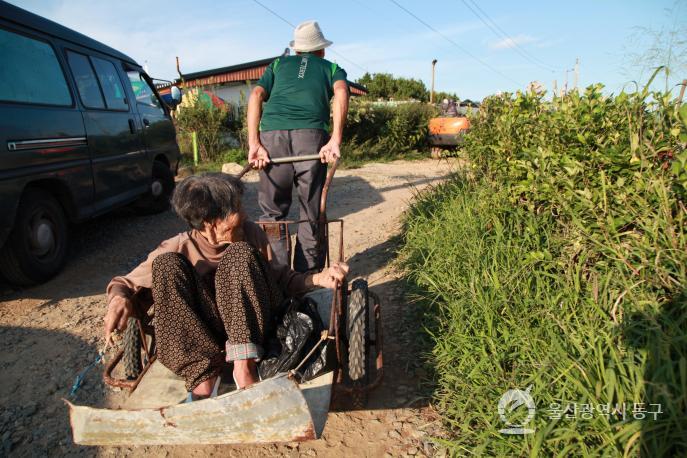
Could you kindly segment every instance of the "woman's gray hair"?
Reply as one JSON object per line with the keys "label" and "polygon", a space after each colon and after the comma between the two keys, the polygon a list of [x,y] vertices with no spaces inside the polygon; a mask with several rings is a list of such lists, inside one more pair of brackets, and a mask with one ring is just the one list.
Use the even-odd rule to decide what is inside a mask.
{"label": "woman's gray hair", "polygon": [[172,206],[177,215],[189,224],[192,228],[200,230],[204,227],[203,223],[225,218],[229,215],[238,211],[241,206],[241,199],[244,191],[244,187],[240,179],[232,175],[221,173],[207,173],[200,175],[195,175],[187,177],[176,186],[172,198]]}

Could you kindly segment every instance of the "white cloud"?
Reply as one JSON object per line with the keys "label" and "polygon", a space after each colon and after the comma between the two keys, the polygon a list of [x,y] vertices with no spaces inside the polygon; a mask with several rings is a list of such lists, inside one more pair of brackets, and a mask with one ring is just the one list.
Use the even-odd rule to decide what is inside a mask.
{"label": "white cloud", "polygon": [[499,40],[490,44],[490,49],[508,49],[516,47],[518,45],[520,45],[539,42],[539,40],[535,38],[528,35],[521,34],[519,35]]}
{"label": "white cloud", "polygon": [[152,77],[170,79],[178,77],[175,67],[175,56],[179,56],[182,72],[187,73],[230,65],[279,55],[288,43],[288,33],[284,34],[284,44],[280,46],[261,36],[261,30],[249,27],[248,22],[236,14],[228,15],[232,8],[218,8],[212,17],[195,18],[192,10],[185,10],[162,4],[155,6],[142,3],[138,0],[121,0],[117,2],[94,2],[87,0],[61,0],[53,3],[31,2],[27,5],[17,2],[20,6],[93,38],[126,54],[148,68]]}

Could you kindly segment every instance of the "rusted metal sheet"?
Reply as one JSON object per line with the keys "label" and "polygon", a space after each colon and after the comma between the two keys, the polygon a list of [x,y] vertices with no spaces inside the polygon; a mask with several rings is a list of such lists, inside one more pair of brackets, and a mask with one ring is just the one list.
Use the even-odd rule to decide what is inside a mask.
{"label": "rusted metal sheet", "polygon": [[328,372],[312,380],[301,384],[300,387],[311,414],[315,430],[316,437],[319,438],[324,430],[330,407],[332,397],[333,377],[333,372]]}
{"label": "rusted metal sheet", "polygon": [[[184,380],[176,375],[158,361],[154,361],[135,390],[131,393],[123,404],[122,408],[128,410],[155,409],[179,404],[185,401],[187,396]],[[219,394],[225,394],[221,390]]]}
{"label": "rusted metal sheet", "polygon": [[[84,445],[140,445],[261,443],[299,441],[316,439],[316,431],[309,408],[304,396],[294,381],[283,375],[256,384],[247,389],[233,392],[214,398],[157,409],[129,410],[97,409],[68,403],[74,443]],[[321,391],[318,400],[323,398]]]}

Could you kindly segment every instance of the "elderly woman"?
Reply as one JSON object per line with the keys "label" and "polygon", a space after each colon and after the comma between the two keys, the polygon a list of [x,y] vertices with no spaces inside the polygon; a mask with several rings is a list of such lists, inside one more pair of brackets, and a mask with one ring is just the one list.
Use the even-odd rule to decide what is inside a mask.
{"label": "elderly woman", "polygon": [[107,287],[108,309],[105,318],[105,332],[107,340],[115,329],[123,330],[134,311],[133,301],[152,297],[155,308],[155,329],[159,361],[185,380],[187,389],[197,397],[205,397],[210,394],[225,361],[232,362],[235,381],[241,389],[257,381],[256,360],[260,358],[265,337],[273,328],[272,317],[284,298],[300,295],[315,287],[334,288],[337,281],[342,281],[349,269],[345,263],[337,263],[316,274],[298,273],[275,260],[266,235],[258,225],[247,220],[241,201],[243,186],[237,177],[219,173],[211,173],[199,176],[191,176],[179,183],[171,200],[175,211],[192,229],[162,242],[140,265],[126,275],[113,278]]}

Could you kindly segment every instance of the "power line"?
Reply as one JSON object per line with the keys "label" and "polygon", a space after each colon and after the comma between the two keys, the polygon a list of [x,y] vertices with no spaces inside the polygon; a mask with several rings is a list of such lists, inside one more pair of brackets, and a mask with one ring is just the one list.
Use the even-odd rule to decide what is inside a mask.
{"label": "power line", "polygon": [[472,0],[461,0],[464,5],[473,12],[478,19],[488,27],[497,35],[511,43],[513,49],[530,62],[550,72],[555,73],[557,70],[550,66],[531,54],[523,48],[499,26],[494,22],[484,10],[480,8],[478,4]]}
{"label": "power line", "polygon": [[[294,29],[297,27],[295,25],[280,15],[276,12],[257,0],[252,0],[257,4],[285,23]],[[336,51],[331,48],[329,51],[362,70],[368,73],[368,70],[355,62],[349,59],[343,55]]]}
{"label": "power line", "polygon": [[463,47],[458,44],[453,40],[433,27],[429,24],[421,19],[410,11],[401,5],[395,0],[389,0],[409,15],[426,27],[456,47],[476,61],[493,72],[521,87],[522,84],[513,79],[478,57]]}
{"label": "power line", "polygon": [[253,1],[279,19],[286,23],[288,25],[295,29],[296,27],[295,25],[283,17],[281,16],[273,10],[268,7],[259,1],[257,0],[253,0]]}

